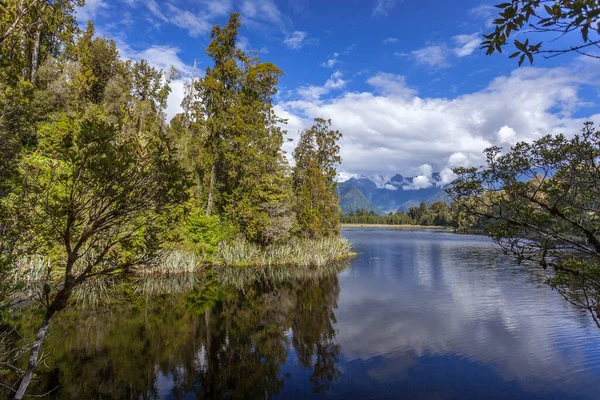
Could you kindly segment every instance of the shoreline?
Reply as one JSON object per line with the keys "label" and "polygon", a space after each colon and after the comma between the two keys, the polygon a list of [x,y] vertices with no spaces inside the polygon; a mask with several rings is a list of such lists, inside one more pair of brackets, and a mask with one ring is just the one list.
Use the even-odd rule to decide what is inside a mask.
{"label": "shoreline", "polygon": [[454,230],[451,227],[439,226],[410,225],[406,224],[397,225],[387,224],[372,224],[350,223],[345,224],[341,224],[342,229],[345,228],[377,228],[400,229],[407,229],[405,230],[414,229],[420,229],[441,230],[445,230],[450,231]]}

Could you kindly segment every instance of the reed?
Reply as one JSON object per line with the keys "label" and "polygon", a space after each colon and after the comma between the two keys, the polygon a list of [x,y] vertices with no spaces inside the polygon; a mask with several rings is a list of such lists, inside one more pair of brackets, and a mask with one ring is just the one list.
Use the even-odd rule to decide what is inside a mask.
{"label": "reed", "polygon": [[222,242],[213,258],[213,265],[241,267],[266,267],[288,265],[304,267],[319,267],[347,259],[353,256],[350,242],[340,236],[334,236],[316,239],[296,239],[286,243],[264,247],[239,239],[232,242]]}

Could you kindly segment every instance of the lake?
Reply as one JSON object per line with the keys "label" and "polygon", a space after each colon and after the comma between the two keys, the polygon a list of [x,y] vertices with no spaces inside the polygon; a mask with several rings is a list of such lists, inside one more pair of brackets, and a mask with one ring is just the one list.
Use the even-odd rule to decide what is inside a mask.
{"label": "lake", "polygon": [[[514,265],[501,255],[488,238],[433,231],[355,228],[342,231],[359,255],[347,266],[289,279],[281,277],[246,284],[231,276],[223,286],[223,277],[179,277],[171,281],[137,283],[115,298],[112,306],[99,312],[74,309],[66,311],[55,322],[44,367],[39,370],[38,380],[28,393],[36,394],[57,388],[46,398],[65,399],[181,399],[214,398],[465,399],[598,399],[600,392],[600,332],[589,316],[573,307],[545,283],[545,271]],[[164,285],[163,294],[136,295],[140,285]],[[35,326],[36,316],[24,320],[23,326]]]}

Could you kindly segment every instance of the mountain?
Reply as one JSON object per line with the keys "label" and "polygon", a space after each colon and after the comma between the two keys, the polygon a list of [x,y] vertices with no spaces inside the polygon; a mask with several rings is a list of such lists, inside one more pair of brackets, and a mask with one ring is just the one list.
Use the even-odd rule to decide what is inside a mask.
{"label": "mountain", "polygon": [[340,205],[345,214],[358,208],[373,210],[379,214],[386,213],[390,211],[406,211],[413,206],[417,206],[423,201],[429,204],[439,201],[449,202],[450,198],[439,185],[440,177],[438,173],[433,173],[430,179],[434,184],[430,187],[416,190],[415,178],[418,182],[423,178],[409,177],[404,177],[398,174],[387,180],[377,177],[377,179],[370,179],[366,177],[351,178],[347,181],[338,183],[338,194],[340,198]]}
{"label": "mountain", "polygon": [[378,216],[383,214],[382,210],[370,202],[363,194],[360,190],[355,187],[351,186],[347,186],[342,192],[338,191],[340,206],[345,215],[352,211],[359,209],[364,209],[367,211],[374,211]]}

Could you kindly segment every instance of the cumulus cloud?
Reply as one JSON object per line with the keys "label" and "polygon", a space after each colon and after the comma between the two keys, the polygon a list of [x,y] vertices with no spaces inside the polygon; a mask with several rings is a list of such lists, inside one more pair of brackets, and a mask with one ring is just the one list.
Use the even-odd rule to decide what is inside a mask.
{"label": "cumulus cloud", "polygon": [[[278,108],[307,122],[316,117],[331,118],[335,129],[343,132],[341,147],[342,164],[341,171],[366,175],[400,173],[410,177],[412,167],[428,163],[436,171],[444,172],[440,179],[446,183],[451,179],[451,168],[458,166],[481,165],[482,151],[488,147],[522,140],[531,141],[545,134],[563,132],[568,135],[578,132],[584,120],[600,121],[600,114],[580,117],[584,104],[579,99],[578,92],[582,86],[598,81],[600,71],[592,64],[577,63],[565,68],[520,68],[509,75],[497,77],[481,90],[450,98],[421,97],[415,92],[406,92],[406,85],[402,76],[379,73],[366,79],[374,91],[347,91],[338,96],[324,100],[321,96],[308,96],[280,102]],[[429,176],[419,170],[418,175]],[[385,91],[387,81],[390,89]],[[415,184],[424,184],[424,179]]]}
{"label": "cumulus cloud", "polygon": [[499,131],[497,133],[498,139],[500,143],[505,143],[512,144],[516,143],[517,134],[516,134],[515,130],[510,127],[505,125],[505,126],[501,127]]}
{"label": "cumulus cloud", "polygon": [[432,165],[425,163],[418,167],[418,175],[413,178],[412,181],[402,186],[404,190],[417,190],[429,188],[437,184],[433,177],[433,169]]}

